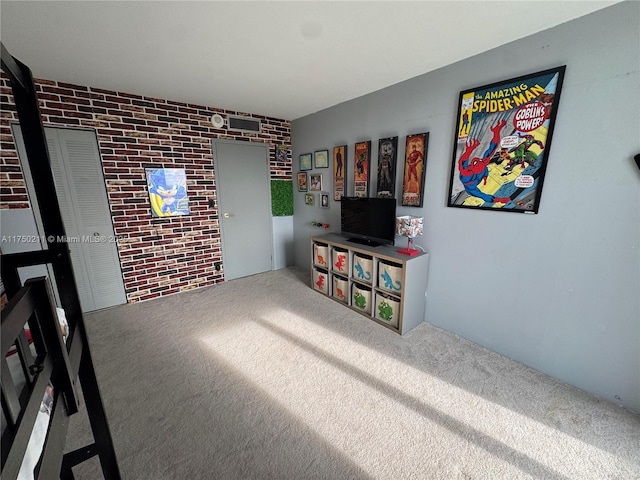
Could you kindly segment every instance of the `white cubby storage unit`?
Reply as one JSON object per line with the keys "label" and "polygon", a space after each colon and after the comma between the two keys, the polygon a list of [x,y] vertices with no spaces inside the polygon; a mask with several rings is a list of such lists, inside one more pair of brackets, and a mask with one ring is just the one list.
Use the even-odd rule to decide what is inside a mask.
{"label": "white cubby storage unit", "polygon": [[338,234],[329,234],[311,238],[312,262],[311,268],[312,288],[400,334],[405,334],[424,320],[424,314],[428,267],[428,253],[421,253],[412,257],[397,253],[398,247],[388,246],[374,247],[351,242]]}

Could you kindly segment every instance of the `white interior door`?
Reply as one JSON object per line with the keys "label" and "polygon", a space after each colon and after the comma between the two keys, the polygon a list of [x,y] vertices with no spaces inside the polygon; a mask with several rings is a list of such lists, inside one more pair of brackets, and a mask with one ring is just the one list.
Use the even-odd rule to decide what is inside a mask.
{"label": "white interior door", "polygon": [[[58,200],[66,233],[70,240],[68,244],[82,310],[86,312],[126,303],[126,297],[108,201],[97,142],[94,132],[90,131],[46,127],[45,133]],[[13,128],[14,134],[30,194],[30,198],[36,218],[40,217],[20,128]]]}
{"label": "white interior door", "polygon": [[265,144],[213,140],[213,147],[219,220],[220,221],[225,280],[229,280],[272,270],[272,233],[268,149]]}

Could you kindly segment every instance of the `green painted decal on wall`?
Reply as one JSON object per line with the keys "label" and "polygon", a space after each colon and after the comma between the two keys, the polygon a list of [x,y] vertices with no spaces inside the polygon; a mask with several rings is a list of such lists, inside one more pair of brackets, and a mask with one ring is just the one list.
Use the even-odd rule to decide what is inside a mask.
{"label": "green painted decal on wall", "polygon": [[272,215],[275,216],[293,216],[293,180],[271,180],[271,193]]}

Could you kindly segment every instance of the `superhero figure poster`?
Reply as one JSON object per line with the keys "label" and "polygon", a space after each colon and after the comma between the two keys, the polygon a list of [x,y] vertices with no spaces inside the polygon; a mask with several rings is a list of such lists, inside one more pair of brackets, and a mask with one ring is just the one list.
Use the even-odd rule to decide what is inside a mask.
{"label": "superhero figure poster", "polygon": [[355,196],[360,197],[368,197],[370,166],[370,162],[371,140],[355,143],[354,164],[354,182]]}
{"label": "superhero figure poster", "polygon": [[405,163],[402,194],[402,206],[423,207],[424,185],[426,166],[426,155],[429,133],[422,133],[420,134],[407,135],[406,139],[405,156]]}
{"label": "superhero figure poster", "polygon": [[189,215],[189,202],[187,194],[185,169],[177,168],[160,168],[156,169],[146,169],[146,174],[151,207],[152,217],[163,217],[170,216]]}
{"label": "superhero figure poster", "polygon": [[562,65],[556,68],[461,92],[459,97],[448,206],[537,214],[565,69]]}
{"label": "superhero figure poster", "polygon": [[395,187],[398,137],[379,139],[378,158],[377,198],[395,198]]}
{"label": "superhero figure poster", "polygon": [[334,201],[340,201],[345,194],[346,182],[345,183],[346,173],[347,145],[343,145],[341,146],[337,146],[333,148],[333,159],[334,181]]}

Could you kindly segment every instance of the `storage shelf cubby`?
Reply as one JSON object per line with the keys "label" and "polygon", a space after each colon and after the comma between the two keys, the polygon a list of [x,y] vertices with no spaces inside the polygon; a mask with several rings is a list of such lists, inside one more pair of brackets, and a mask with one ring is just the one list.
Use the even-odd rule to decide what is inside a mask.
{"label": "storage shelf cubby", "polygon": [[312,257],[311,261],[312,279],[312,288],[317,291],[399,334],[405,334],[424,320],[426,286],[428,269],[428,253],[422,253],[412,256],[408,256],[398,253],[396,247],[388,246],[375,247],[353,243],[336,233],[311,238]]}

